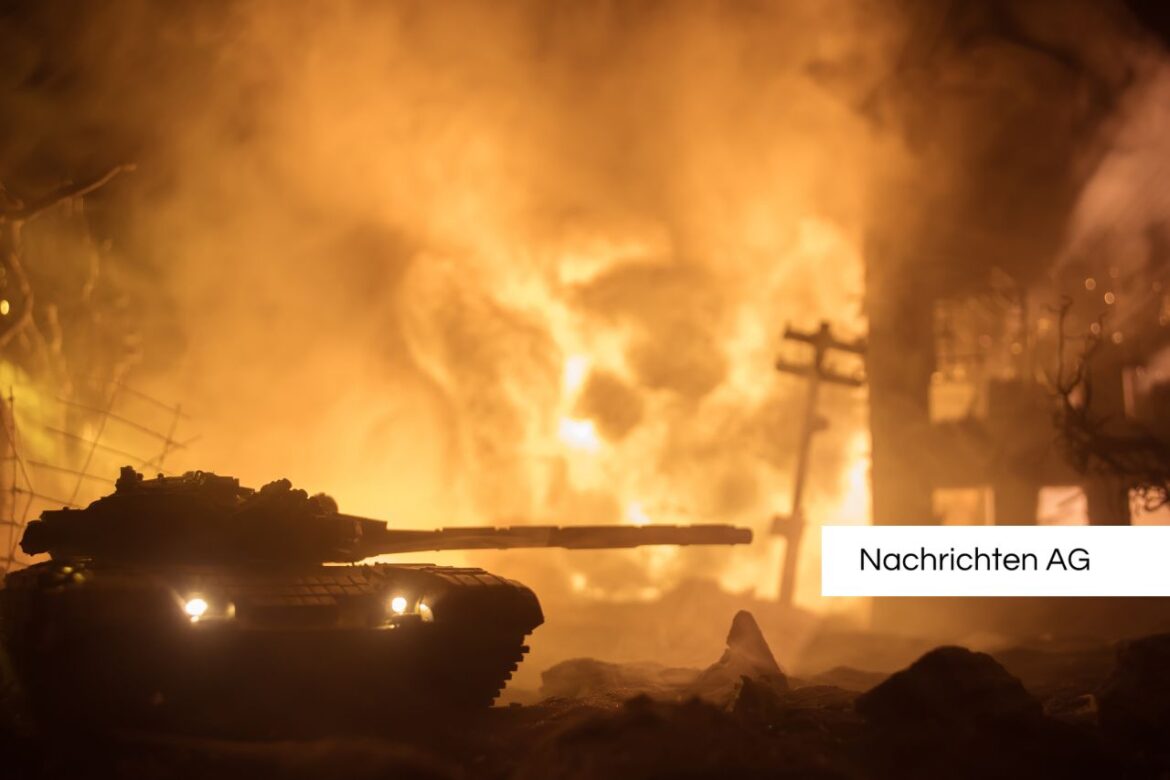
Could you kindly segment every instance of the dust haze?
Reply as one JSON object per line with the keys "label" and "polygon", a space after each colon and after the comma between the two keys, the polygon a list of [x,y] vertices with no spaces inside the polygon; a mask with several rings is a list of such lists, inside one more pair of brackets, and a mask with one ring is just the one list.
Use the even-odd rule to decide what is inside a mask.
{"label": "dust haze", "polygon": [[[461,3],[254,3],[211,8],[123,4],[108,13],[89,10],[73,32],[71,114],[101,131],[104,156],[133,157],[139,168],[109,195],[131,202],[120,249],[150,258],[166,308],[145,334],[151,359],[136,369],[136,381],[190,409],[201,437],[171,468],[210,468],[254,484],[280,476],[335,495],[345,509],[411,526],[509,522],[739,522],[765,532],[771,513],[785,509],[802,386],[771,369],[784,323],[811,328],[824,317],[853,335],[863,330],[860,249],[874,139],[869,121],[817,78],[815,65],[843,63],[870,80],[879,74],[897,31],[889,12],[857,4]],[[774,591],[777,552],[766,542],[748,550],[654,550],[563,558],[557,579],[581,592],[641,598],[697,571],[739,590]],[[826,520],[865,520],[863,398],[834,393],[831,430],[820,442],[813,500]]]}
{"label": "dust haze", "polygon": [[[116,3],[104,8],[48,2],[10,33],[9,107],[23,124],[6,134],[2,160],[17,172],[47,158],[79,171],[131,160],[139,167],[93,203],[112,240],[108,251],[139,263],[136,293],[151,304],[133,381],[154,395],[183,402],[201,438],[168,465],[237,475],[253,486],[284,475],[309,490],[331,492],[345,511],[385,518],[402,527],[490,523],[730,522],[754,528],[758,543],[737,549],[508,553],[493,566],[549,596],[649,600],[690,576],[714,578],[726,589],[763,597],[775,596],[781,543],[767,536],[771,514],[786,510],[804,386],[772,369],[785,323],[808,329],[828,319],[844,338],[865,334],[863,257],[875,232],[927,252],[938,229],[926,203],[963,213],[962,182],[990,142],[963,129],[979,99],[932,104],[929,92],[961,70],[904,79],[909,47],[927,48],[946,15],[926,3],[815,1],[718,3],[350,2]],[[869,521],[868,438],[864,393],[830,390],[821,409],[831,426],[817,440],[808,513],[817,523]],[[1036,64],[1014,49],[988,48],[990,95]],[[1082,22],[1115,34],[1084,2],[1068,27],[1045,28],[1043,14],[1020,23],[1074,49]],[[810,532],[797,603],[818,607],[816,534]],[[1008,246],[1021,253],[1064,240],[1054,227]],[[915,132],[935,105],[934,135]],[[1039,108],[1056,125],[1078,115]]]}

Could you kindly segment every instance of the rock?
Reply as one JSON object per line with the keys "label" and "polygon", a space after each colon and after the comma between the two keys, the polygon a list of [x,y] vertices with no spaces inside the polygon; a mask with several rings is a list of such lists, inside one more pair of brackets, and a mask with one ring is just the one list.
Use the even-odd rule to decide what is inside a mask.
{"label": "rock", "polygon": [[645,695],[658,700],[674,700],[679,698],[683,690],[690,686],[699,674],[698,670],[667,667],[653,663],[610,663],[588,658],[566,660],[542,672],[541,696],[545,698],[559,698],[591,701],[597,704],[616,704],[640,695]]}
{"label": "rock", "polygon": [[1045,716],[1039,701],[1026,691],[1022,683],[990,656],[958,647],[943,647],[930,651],[908,667],[859,697],[854,708],[869,724],[858,745],[874,777],[923,778],[1005,778],[1124,777],[1142,776],[1104,749],[1089,727]]}
{"label": "rock", "polygon": [[808,677],[804,680],[806,685],[830,686],[850,691],[863,692],[871,689],[885,680],[889,677],[889,673],[862,670],[844,666],[838,666]]}
{"label": "rock", "polygon": [[1115,669],[1098,692],[1099,725],[1107,736],[1129,747],[1170,761],[1170,633],[1150,636],[1119,645]]}
{"label": "rock", "polygon": [[612,706],[638,696],[646,696],[657,701],[679,701],[696,697],[725,708],[732,708],[745,677],[777,694],[788,691],[789,685],[752,615],[741,610],[734,618],[726,642],[726,649],[718,661],[702,671],[664,666],[654,663],[611,663],[588,658],[574,659],[557,664],[542,673],[541,695],[546,699],[554,698],[586,701],[599,706]]}
{"label": "rock", "polygon": [[777,663],[754,618],[750,612],[740,610],[734,617],[727,639],[727,647],[719,660],[699,674],[690,687],[690,693],[712,703],[728,706],[732,705],[745,678],[764,686],[776,693],[786,692],[789,688],[787,679]]}
{"label": "rock", "polygon": [[1043,706],[1045,715],[1057,720],[1071,725],[1092,728],[1098,726],[1099,708],[1096,697],[1092,694],[1082,694],[1074,696],[1055,696],[1044,701]]}
{"label": "rock", "polygon": [[853,706],[858,696],[858,692],[831,685],[810,685],[791,690],[780,697],[786,707],[798,709],[843,710],[853,710]]}
{"label": "rock", "polygon": [[1068,641],[1061,642],[1047,641],[993,652],[993,656],[1034,695],[1041,700],[1053,698],[1074,698],[1098,689],[1111,672],[1116,658],[1116,648],[1111,644],[1083,641],[1075,643]]}
{"label": "rock", "polygon": [[907,668],[894,674],[884,682],[858,697],[855,707],[865,719],[876,725],[897,726],[933,724],[947,726],[976,726],[1038,719],[1042,717],[1042,706],[1025,689],[1022,684],[989,655],[957,647],[941,647],[927,653]]}
{"label": "rock", "polygon": [[780,694],[768,685],[758,682],[750,677],[743,677],[730,708],[732,713],[740,717],[762,723],[773,723],[783,717],[785,707]]}

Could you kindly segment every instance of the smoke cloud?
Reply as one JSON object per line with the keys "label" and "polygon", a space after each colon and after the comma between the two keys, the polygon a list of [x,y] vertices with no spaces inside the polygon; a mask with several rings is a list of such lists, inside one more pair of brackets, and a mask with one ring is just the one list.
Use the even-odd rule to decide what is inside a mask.
{"label": "smoke cloud", "polygon": [[[771,513],[786,509],[803,387],[770,370],[785,322],[808,328],[828,318],[847,336],[863,331],[860,243],[873,142],[871,123],[824,81],[827,68],[858,90],[881,73],[898,30],[887,14],[865,4],[383,3],[120,4],[107,12],[49,4],[26,19],[25,31],[64,27],[68,50],[39,50],[31,34],[14,92],[22,115],[57,125],[37,143],[72,169],[133,158],[139,170],[107,194],[114,248],[150,270],[141,293],[154,301],[135,381],[192,409],[201,439],[171,467],[212,469],[257,484],[278,476],[336,495],[343,508],[411,526],[508,522],[740,522],[765,535]],[[774,590],[777,551],[766,541],[749,550],[649,551],[565,558],[549,576],[565,588],[602,595],[646,596],[686,573],[710,574],[737,588]],[[866,519],[862,398],[831,392],[825,411],[834,424],[819,441],[812,500],[825,521]],[[17,138],[5,148],[9,163],[30,157]]]}
{"label": "smoke cloud", "polygon": [[[981,25],[921,4],[853,2],[700,3],[382,2],[173,4],[126,1],[100,10],[49,2],[15,13],[7,39],[6,108],[23,121],[1,136],[5,175],[28,186],[131,159],[139,169],[91,200],[92,220],[110,243],[145,322],[134,383],[190,408],[201,439],[169,465],[234,473],[252,485],[280,476],[335,495],[343,508],[410,526],[511,522],[735,522],[755,527],[761,540],[749,550],[667,550],[506,560],[531,572],[547,565],[548,586],[599,595],[647,596],[689,573],[713,574],[730,587],[774,593],[780,551],[766,538],[771,513],[786,510],[804,387],[771,369],[785,323],[808,328],[827,318],[845,338],[864,333],[862,248],[875,230],[929,256],[939,235],[1017,179],[970,173],[1005,147],[1004,130],[972,120],[1024,73],[1029,87],[1006,115],[1074,122],[1076,110],[1032,112],[1029,101],[1076,70],[1049,64],[1045,47],[1077,49],[1090,70],[1105,58],[1042,10],[1016,14],[1018,38],[966,51],[939,31]],[[821,410],[832,425],[818,439],[809,514],[821,522],[865,522],[869,510],[863,397],[830,389]],[[1020,256],[1043,245],[994,214],[990,223]],[[946,91],[947,78],[979,83],[975,99]],[[805,601],[815,597],[815,566],[805,565]],[[1054,221],[1043,211],[1021,213],[1034,224]]]}
{"label": "smoke cloud", "polygon": [[[1165,229],[1165,199],[1156,191],[1165,135],[1163,59],[1113,3],[754,2],[303,2],[156,3],[128,0],[112,4],[18,3],[3,11],[3,114],[20,119],[0,129],[0,173],[9,189],[34,192],[126,160],[139,167],[85,202],[105,275],[124,293],[101,309],[142,325],[134,344],[113,344],[94,328],[83,351],[93,360],[136,362],[130,383],[189,409],[199,440],[167,461],[169,470],[210,469],[256,485],[278,477],[334,495],[344,510],[388,519],[398,527],[501,523],[732,522],[756,529],[751,548],[440,555],[440,561],[473,561],[532,584],[544,598],[651,598],[690,576],[713,577],[732,590],[775,595],[781,549],[768,534],[771,514],[788,510],[804,382],[772,370],[785,324],[808,330],[827,319],[843,339],[866,333],[865,294],[915,339],[922,323],[898,316],[912,296],[960,294],[999,267],[1026,284],[1103,245],[1145,264]],[[865,393],[827,388],[820,412],[831,424],[817,439],[807,515],[816,523],[865,522],[870,518]],[[94,247],[79,239],[63,254],[61,221],[45,220],[27,233],[42,288],[81,289]],[[797,603],[818,606],[816,532],[808,533]],[[883,359],[891,377],[923,368],[902,363],[893,338]],[[898,446],[914,452],[915,432],[896,431]]]}

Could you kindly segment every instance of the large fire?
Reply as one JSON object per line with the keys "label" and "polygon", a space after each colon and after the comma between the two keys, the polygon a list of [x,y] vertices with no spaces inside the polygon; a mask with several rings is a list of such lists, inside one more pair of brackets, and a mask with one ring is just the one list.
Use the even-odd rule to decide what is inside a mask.
{"label": "large fire", "polygon": [[[849,96],[876,79],[898,27],[863,4],[849,9],[811,1],[762,5],[692,4],[658,12],[653,4],[335,3],[318,6],[270,2],[240,3],[228,36],[221,18],[144,10],[141,17],[96,18],[77,56],[102,62],[94,77],[127,99],[88,108],[118,127],[149,121],[153,140],[134,175],[134,239],[165,268],[158,291],[186,338],[152,345],[165,356],[135,375],[154,396],[184,401],[202,438],[168,462],[168,469],[211,468],[255,484],[280,476],[333,494],[344,509],[406,526],[516,523],[731,522],[755,528],[758,542],[747,549],[649,549],[595,556],[565,554],[548,572],[566,591],[604,598],[650,598],[689,576],[715,578],[727,589],[775,597],[783,541],[767,536],[772,514],[788,511],[804,385],[772,370],[785,323],[806,327],[827,319],[843,337],[864,334],[862,242],[872,173],[895,165],[901,152],[882,141]],[[822,393],[821,413],[831,425],[816,440],[806,511],[811,523],[868,521],[864,393],[833,388]],[[195,66],[144,78],[133,54],[112,57],[107,44],[115,31]],[[809,532],[796,603],[817,607],[816,532]],[[536,565],[515,557],[507,564],[526,577]],[[149,106],[145,119],[123,106]]]}

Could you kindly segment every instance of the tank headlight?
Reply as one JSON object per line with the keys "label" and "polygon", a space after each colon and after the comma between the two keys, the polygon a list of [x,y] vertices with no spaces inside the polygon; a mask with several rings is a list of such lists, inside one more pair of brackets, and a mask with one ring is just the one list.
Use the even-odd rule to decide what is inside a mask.
{"label": "tank headlight", "polygon": [[207,613],[209,606],[207,601],[199,597],[193,597],[185,602],[184,607],[184,612],[188,615],[192,622],[197,621]]}
{"label": "tank headlight", "polygon": [[390,596],[385,603],[386,617],[388,623],[392,625],[400,625],[404,623],[418,621],[431,623],[434,619],[432,608],[421,598],[413,595],[398,593]]}

